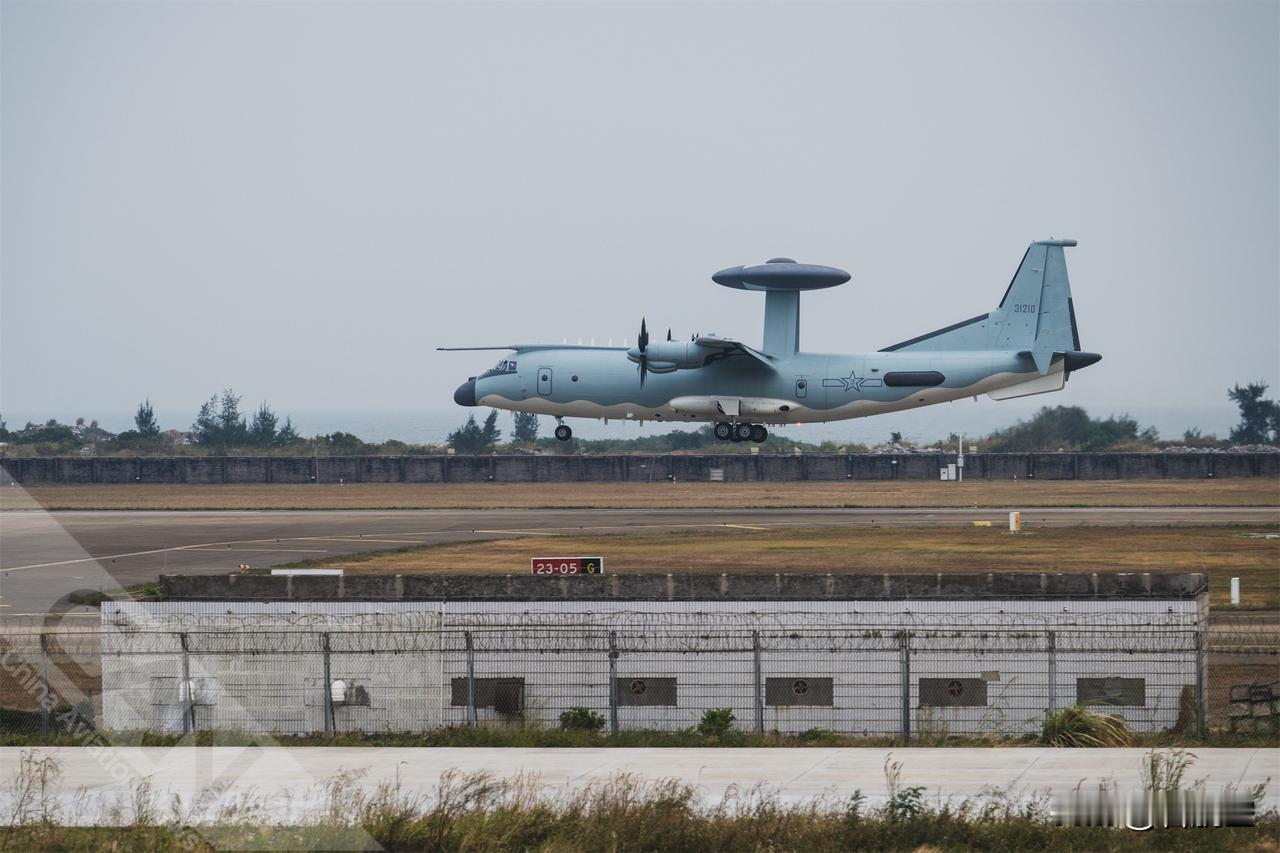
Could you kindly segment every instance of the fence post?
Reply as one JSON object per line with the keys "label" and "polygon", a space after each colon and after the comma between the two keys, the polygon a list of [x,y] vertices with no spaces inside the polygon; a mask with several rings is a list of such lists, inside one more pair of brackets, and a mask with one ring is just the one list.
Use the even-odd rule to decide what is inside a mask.
{"label": "fence post", "polygon": [[903,742],[908,742],[910,738],[910,656],[909,631],[903,630],[898,634],[899,644],[900,672],[900,699],[901,709],[900,730]]}
{"label": "fence post", "polygon": [[754,679],[753,686],[755,721],[755,727],[757,734],[764,734],[764,706],[762,690],[762,675],[761,644],[758,630],[752,630]]}
{"label": "fence post", "polygon": [[1201,626],[1197,626],[1195,633],[1195,655],[1196,727],[1197,737],[1204,738],[1207,734],[1207,702],[1206,665],[1203,630]]}
{"label": "fence post", "polygon": [[616,735],[619,731],[617,692],[617,660],[619,656],[615,631],[610,631],[609,636],[609,703],[610,729],[611,733]]}
{"label": "fence post", "polygon": [[194,697],[194,687],[190,676],[188,636],[187,632],[181,632],[180,637],[182,656],[182,683],[181,692],[184,698],[183,719],[183,735],[189,734],[195,730]]}
{"label": "fence post", "polygon": [[1056,631],[1048,630],[1046,638],[1046,646],[1048,662],[1047,709],[1050,714],[1056,711],[1057,705],[1056,697],[1057,685]]}
{"label": "fence post", "polygon": [[41,710],[41,728],[42,738],[47,738],[49,734],[50,720],[50,714],[52,703],[49,681],[49,656],[47,642],[47,634],[40,633],[40,643],[42,659],[42,687]]}
{"label": "fence post", "polygon": [[475,726],[478,722],[476,703],[474,664],[474,649],[472,633],[468,631],[464,633],[465,639],[467,675],[467,717],[468,725]]}
{"label": "fence post", "polygon": [[323,719],[324,733],[331,736],[335,730],[331,673],[330,640],[330,634],[327,632],[322,634],[323,680]]}

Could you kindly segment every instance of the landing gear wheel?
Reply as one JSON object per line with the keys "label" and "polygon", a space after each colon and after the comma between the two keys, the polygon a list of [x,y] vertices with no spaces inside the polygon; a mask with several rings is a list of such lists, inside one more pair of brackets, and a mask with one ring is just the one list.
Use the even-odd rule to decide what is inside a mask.
{"label": "landing gear wheel", "polygon": [[555,427],[554,432],[555,438],[561,441],[568,441],[572,436],[572,431],[570,427],[563,424],[561,424]]}
{"label": "landing gear wheel", "polygon": [[768,430],[762,425],[753,425],[751,428],[751,441],[758,443],[764,442],[768,436]]}
{"label": "landing gear wheel", "polygon": [[753,426],[748,423],[738,423],[733,426],[733,440],[738,441],[749,441],[753,439]]}
{"label": "landing gear wheel", "polygon": [[727,422],[717,422],[713,428],[713,434],[715,438],[721,441],[731,440],[733,434],[732,425]]}

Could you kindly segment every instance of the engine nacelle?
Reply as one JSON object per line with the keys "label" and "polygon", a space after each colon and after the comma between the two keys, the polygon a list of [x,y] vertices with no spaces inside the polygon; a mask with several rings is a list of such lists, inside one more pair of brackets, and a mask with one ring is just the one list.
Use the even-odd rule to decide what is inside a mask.
{"label": "engine nacelle", "polygon": [[[659,341],[648,344],[644,353],[647,371],[658,373],[668,373],[680,369],[696,368],[705,366],[706,358],[714,352],[693,342],[683,341]],[[635,363],[639,363],[641,359],[639,347],[631,347],[626,356]]]}

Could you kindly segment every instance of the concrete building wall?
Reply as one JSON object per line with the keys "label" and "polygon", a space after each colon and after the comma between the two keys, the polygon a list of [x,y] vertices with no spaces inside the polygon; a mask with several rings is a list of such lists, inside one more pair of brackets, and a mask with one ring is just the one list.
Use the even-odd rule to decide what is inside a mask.
{"label": "concrete building wall", "polygon": [[[106,728],[181,731],[186,727],[294,733],[326,730],[325,660],[331,684],[342,681],[342,696],[335,696],[331,726],[338,731],[421,731],[469,722],[468,695],[478,695],[476,722],[557,724],[561,711],[580,706],[617,719],[620,728],[679,730],[695,725],[707,709],[731,707],[741,729],[755,729],[758,696],[765,729],[793,733],[818,728],[853,734],[899,735],[905,709],[913,733],[1021,734],[1037,730],[1046,708],[1075,704],[1078,677],[1141,679],[1142,703],[1102,708],[1123,715],[1138,731],[1159,731],[1178,723],[1179,696],[1197,681],[1195,633],[1202,622],[1202,601],[1193,597],[1152,600],[817,601],[297,602],[120,602],[103,609],[103,721]],[[518,706],[507,707],[493,697],[519,684]],[[193,690],[191,715],[187,715],[184,670]],[[938,693],[938,685],[957,688],[953,696]]]}
{"label": "concrete building wall", "polygon": [[[565,456],[237,457],[103,458],[51,457],[0,460],[6,481],[25,485],[154,483],[239,484],[342,482],[396,483],[651,482],[673,478],[681,482],[706,482],[716,470],[725,482],[879,480],[938,480],[940,468],[956,461],[954,454],[808,454],[756,454]],[[965,479],[976,480],[1025,479],[1072,480],[1125,479],[1196,479],[1280,476],[1280,453],[1023,453],[966,455]]]}

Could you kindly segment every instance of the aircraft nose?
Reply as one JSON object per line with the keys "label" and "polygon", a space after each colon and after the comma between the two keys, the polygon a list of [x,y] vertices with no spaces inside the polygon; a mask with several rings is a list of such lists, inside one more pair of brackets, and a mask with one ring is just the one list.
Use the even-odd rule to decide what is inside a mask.
{"label": "aircraft nose", "polygon": [[461,406],[473,407],[477,405],[476,400],[476,383],[475,379],[470,379],[455,390],[454,397],[455,403]]}

